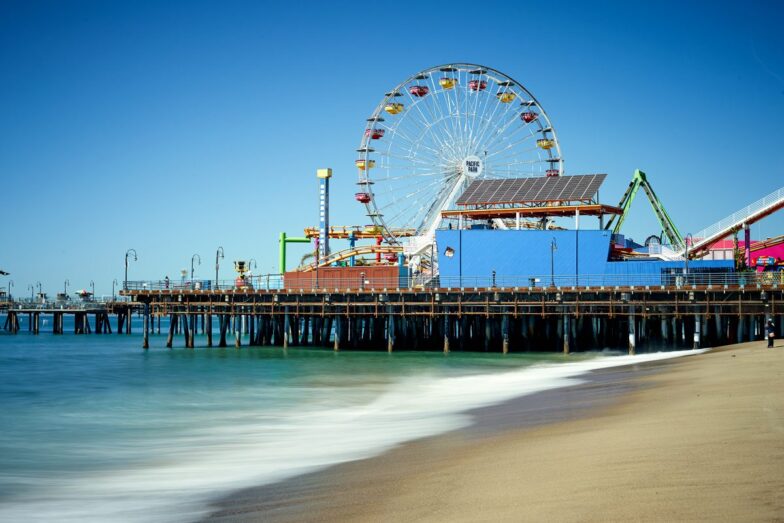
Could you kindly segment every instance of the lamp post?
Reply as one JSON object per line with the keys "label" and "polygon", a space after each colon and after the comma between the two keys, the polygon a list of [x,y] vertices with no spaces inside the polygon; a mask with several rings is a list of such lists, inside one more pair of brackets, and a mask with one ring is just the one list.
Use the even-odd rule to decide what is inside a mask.
{"label": "lamp post", "polygon": [[[36,284],[38,288],[39,296],[40,297],[42,297],[42,285],[40,281],[37,281]],[[43,300],[42,301],[43,303]]]}
{"label": "lamp post", "polygon": [[193,290],[195,284],[194,279],[194,261],[197,260],[199,265],[201,264],[201,260],[199,255],[197,254],[193,254],[191,260],[191,286]]}
{"label": "lamp post", "polygon": [[258,268],[257,267],[257,263],[255,259],[256,258],[252,258],[248,261],[249,275],[249,279],[252,285],[253,274],[252,276],[252,269]]}
{"label": "lamp post", "polygon": [[116,301],[115,288],[115,287],[117,284],[118,283],[116,279],[113,279],[112,284],[112,301]]}
{"label": "lamp post", "polygon": [[95,301],[95,287],[94,282],[92,279],[90,282],[92,297],[93,301]]}
{"label": "lamp post", "polygon": [[688,233],[684,239],[685,243],[685,273],[686,281],[688,284],[689,274],[689,248],[693,241],[692,234]]}
{"label": "lamp post", "polygon": [[28,288],[31,292],[31,302],[34,301],[34,285],[29,283]]}
{"label": "lamp post", "polygon": [[222,246],[219,246],[216,252],[215,271],[215,288],[218,289],[219,287],[219,260],[224,258],[224,251]]}
{"label": "lamp post", "polygon": [[14,285],[14,281],[13,280],[9,280],[8,283],[8,287],[7,298],[10,303],[12,297],[11,294],[11,289]]}
{"label": "lamp post", "polygon": [[70,282],[67,278],[64,282],[64,295],[67,300],[67,289],[70,284]]}
{"label": "lamp post", "polygon": [[555,288],[554,279],[554,253],[557,249],[557,245],[555,237],[553,237],[551,241],[551,286]]}
{"label": "lamp post", "polygon": [[126,251],[125,256],[125,272],[123,290],[127,290],[128,272],[128,260],[130,255],[132,255],[134,261],[138,261],[137,253],[136,253],[135,249],[131,248]]}

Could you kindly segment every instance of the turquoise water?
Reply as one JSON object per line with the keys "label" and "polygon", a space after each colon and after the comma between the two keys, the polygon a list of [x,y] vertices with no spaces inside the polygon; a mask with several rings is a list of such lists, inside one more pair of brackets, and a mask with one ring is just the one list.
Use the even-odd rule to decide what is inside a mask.
{"label": "turquoise water", "polygon": [[594,354],[566,357],[555,354],[458,354],[398,352],[392,354],[293,348],[163,349],[164,336],[153,336],[149,352],[140,349],[141,336],[95,335],[33,336],[23,331],[16,336],[0,334],[0,519],[15,521],[190,521],[204,514],[208,502],[238,488],[272,482],[336,463],[374,455],[401,442],[457,428],[471,422],[462,411],[539,390],[572,384],[582,371],[622,360]]}

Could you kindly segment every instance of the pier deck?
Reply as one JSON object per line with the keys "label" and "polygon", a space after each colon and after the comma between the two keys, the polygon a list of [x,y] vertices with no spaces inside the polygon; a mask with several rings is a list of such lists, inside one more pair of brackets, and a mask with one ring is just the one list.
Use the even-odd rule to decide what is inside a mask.
{"label": "pier deck", "polygon": [[[782,334],[783,284],[762,274],[727,274],[723,275],[690,275],[666,285],[557,285],[567,280],[553,278],[555,285],[542,287],[538,278],[527,286],[418,286],[390,288],[366,288],[354,282],[328,289],[287,289],[278,281],[279,288],[163,289],[150,282],[134,285],[122,293],[141,305],[148,326],[150,317],[168,316],[170,325],[166,345],[171,348],[176,332],[184,333],[186,347],[195,347],[194,336],[200,325],[208,347],[213,346],[213,333],[217,330],[218,346],[224,347],[232,334],[232,345],[331,346],[336,350],[347,349],[479,350],[501,352],[535,350],[572,351],[610,347],[626,349],[633,353],[639,344],[661,347],[689,347],[754,339],[763,336],[765,321],[773,319]],[[146,328],[144,346],[149,346]]]}

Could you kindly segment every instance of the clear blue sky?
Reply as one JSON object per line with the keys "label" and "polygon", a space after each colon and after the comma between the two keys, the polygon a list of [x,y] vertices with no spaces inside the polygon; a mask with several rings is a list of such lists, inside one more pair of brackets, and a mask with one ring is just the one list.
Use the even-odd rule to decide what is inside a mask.
{"label": "clear blue sky", "polygon": [[[353,200],[355,152],[366,120],[386,90],[417,71],[441,63],[465,61],[493,66],[523,83],[543,104],[556,128],[569,174],[608,172],[601,199],[616,204],[636,167],[647,171],[658,193],[683,233],[696,231],[784,185],[784,4],[778,1],[720,2],[390,2],[176,2],[46,2],[5,0],[0,5],[0,173],[3,195],[3,237],[0,247],[0,267],[11,272],[17,295],[38,280],[52,294],[69,278],[72,291],[95,281],[97,294],[109,294],[113,277],[122,280],[123,256],[129,246],[138,250],[139,260],[131,265],[130,279],[175,277],[196,252],[203,258],[197,274],[206,278],[213,274],[215,249],[221,244],[227,252],[221,277],[231,278],[230,260],[256,258],[261,273],[277,269],[277,233],[299,234],[317,220],[316,167],[333,167],[333,224],[365,223],[364,210]],[[639,240],[658,229],[647,203],[640,200],[624,231]],[[754,227],[754,236],[784,234],[784,217],[775,216]],[[289,260],[296,261],[306,248],[293,248]]]}

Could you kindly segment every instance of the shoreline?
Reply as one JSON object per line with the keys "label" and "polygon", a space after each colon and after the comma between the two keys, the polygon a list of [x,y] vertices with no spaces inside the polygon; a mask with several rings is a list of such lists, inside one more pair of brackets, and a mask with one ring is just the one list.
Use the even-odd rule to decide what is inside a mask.
{"label": "shoreline", "polygon": [[[229,494],[210,504],[210,513],[200,521],[221,523],[255,521],[336,521],[354,517],[364,519],[352,494],[350,502],[345,504],[333,495],[337,491],[371,490],[375,495],[387,496],[388,492],[381,493],[369,486],[375,481],[388,482],[397,475],[396,484],[413,471],[424,473],[432,464],[442,464],[466,447],[483,446],[499,438],[514,434],[524,434],[545,427],[558,426],[596,417],[626,401],[628,395],[656,386],[649,380],[681,361],[694,358],[676,357],[596,370],[578,376],[582,383],[513,398],[498,404],[464,411],[473,420],[467,427],[428,437],[406,442],[377,456],[333,465],[324,469],[272,484],[246,488]],[[401,470],[401,463],[405,464],[406,471]]]}

